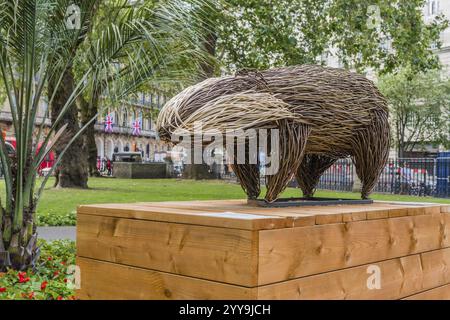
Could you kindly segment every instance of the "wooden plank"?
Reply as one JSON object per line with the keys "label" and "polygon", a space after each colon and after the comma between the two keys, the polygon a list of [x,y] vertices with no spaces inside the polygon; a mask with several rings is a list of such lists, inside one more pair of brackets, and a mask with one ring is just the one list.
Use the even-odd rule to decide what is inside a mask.
{"label": "wooden plank", "polygon": [[145,206],[117,204],[109,204],[107,205],[99,205],[79,206],[77,211],[79,214],[105,216],[133,219],[179,223],[199,225],[248,230],[256,230],[282,228],[286,228],[286,222],[284,217],[272,216],[266,216],[242,213],[236,213],[216,210],[216,212],[197,212],[188,210]]}
{"label": "wooden plank", "polygon": [[[382,203],[374,203],[374,208],[375,208],[382,212],[382,215],[386,215],[386,211],[387,213],[387,217],[391,218],[407,216],[409,211],[414,209],[415,214],[413,215],[418,215],[425,214],[425,208],[422,206],[416,206],[406,205],[400,206],[396,204]],[[372,214],[376,216],[376,210],[374,210]],[[381,217],[384,218],[386,217]]]}
{"label": "wooden plank", "polygon": [[141,203],[125,206],[121,204],[83,206],[79,206],[78,213],[110,216],[137,219],[160,221],[183,223],[253,230],[296,227],[316,224],[314,215],[295,212],[296,208],[289,209],[285,208],[252,208],[246,205],[242,205],[235,201],[232,202],[230,206],[220,203],[216,205],[212,202],[197,204],[203,201],[194,201],[190,207],[190,201],[178,206],[178,202],[170,203]]}
{"label": "wooden plank", "polygon": [[[344,222],[351,221],[357,221],[369,219],[376,219],[392,217],[399,217],[409,215],[416,215],[438,213],[440,210],[441,205],[431,204],[427,205],[407,203],[408,204],[381,202],[375,202],[370,205],[343,205],[319,207],[302,207],[297,209],[306,212],[317,215],[342,214]],[[349,217],[354,216],[353,219]],[[334,220],[332,223],[336,223]]]}
{"label": "wooden plank", "polygon": [[215,299],[235,300],[238,299],[256,299],[256,294],[255,289],[248,288],[215,282],[150,270],[110,263],[81,257],[77,257],[77,264],[80,268],[81,280],[81,289],[76,292],[77,297],[81,299],[112,300],[124,300],[126,299],[141,300],[158,299],[156,300]]}
{"label": "wooden plank", "polygon": [[387,209],[380,209],[376,211],[368,211],[367,214],[367,220],[384,219],[389,218],[389,210]]}
{"label": "wooden plank", "polygon": [[425,275],[423,280],[426,288],[432,288],[440,286],[444,284],[450,283],[450,248],[446,248],[448,249],[439,250],[423,253],[421,254],[422,266]]}
{"label": "wooden plank", "polygon": [[377,211],[368,212],[368,219],[381,219],[389,217],[399,217],[409,215],[422,215],[436,213],[440,213],[441,204],[425,203],[414,203],[396,202],[392,202],[378,201],[373,204],[374,208],[377,208],[381,211],[377,212]]}
{"label": "wooden plank", "polygon": [[428,290],[411,296],[405,298],[404,300],[450,300],[450,284],[448,284],[443,286]]}
{"label": "wooden plank", "polygon": [[367,212],[365,211],[361,211],[359,212],[345,213],[341,216],[343,216],[343,222],[360,221],[367,220]]}
{"label": "wooden plank", "polygon": [[450,246],[450,238],[446,235],[450,234],[450,215],[441,213],[433,215],[424,215],[354,222],[298,228],[259,231],[259,276],[258,283],[262,285],[350,267],[438,249]]}
{"label": "wooden plank", "polygon": [[[84,299],[177,299],[222,299],[226,300],[239,299],[260,299],[264,300],[279,299],[295,300],[342,299],[450,299],[450,285],[442,285],[436,288],[429,288],[430,282],[425,281],[435,269],[421,268],[421,254],[404,257],[382,261],[372,265],[365,265],[292,280],[254,288],[249,288],[171,274],[157,271],[138,268],[85,258],[77,257],[77,264],[80,268],[81,274],[81,290],[77,290],[77,297]],[[381,285],[379,289],[369,289],[367,283],[371,273],[368,266],[375,266],[379,267],[381,279]],[[441,250],[441,257],[447,260],[450,255],[450,249]],[[437,276],[443,282],[445,277]],[[440,272],[449,272],[442,269]]]}
{"label": "wooden plank", "polygon": [[243,213],[255,215],[267,216],[285,218],[285,227],[298,227],[311,225],[315,225],[315,218],[313,214],[309,213],[300,213],[298,208],[274,208],[252,207],[246,204],[246,200],[226,200],[224,201],[204,201],[182,202],[174,202],[166,203],[168,202],[156,203],[139,203],[139,205],[150,207],[154,205],[166,208],[173,208],[196,211],[197,210],[213,212],[217,212],[219,210],[231,211],[237,213]]}
{"label": "wooden plank", "polygon": [[[446,267],[450,264],[450,248],[446,248],[408,256],[340,270],[320,274],[264,286],[258,288],[258,299],[399,299],[407,297],[414,298],[424,298],[432,296],[441,297],[450,293],[443,289],[429,292],[427,293],[423,291],[442,286],[450,283],[450,268]],[[367,268],[374,265],[380,269],[380,289],[369,289],[366,282],[373,271]],[[416,296],[417,292],[422,292]]]}
{"label": "wooden plank", "polygon": [[77,252],[78,256],[157,270],[167,272],[247,286],[257,286],[257,233],[245,230],[199,226],[171,223],[107,217],[79,214],[77,225]]}
{"label": "wooden plank", "polygon": [[270,208],[253,207],[246,204],[246,200],[211,200],[205,201],[157,202],[153,203],[119,204],[80,206],[79,213],[158,221],[171,222],[253,230],[273,229],[308,226],[315,224],[332,224],[344,222],[398,217],[410,215],[418,215],[438,213],[443,210],[445,206],[437,204],[427,204],[376,202],[371,205],[344,205],[317,207],[304,207]]}
{"label": "wooden plank", "polygon": [[330,224],[341,223],[343,222],[343,215],[339,213],[332,213],[328,214],[320,214],[316,215],[315,224],[318,225]]}
{"label": "wooden plank", "polygon": [[301,278],[269,285],[258,287],[258,299],[267,300],[275,299],[296,300],[336,300],[347,299],[351,300],[360,299],[398,299],[422,290],[422,275],[419,255],[415,255],[379,262],[373,265],[378,267],[380,271],[380,275],[381,285],[379,289],[374,288],[370,289],[367,284],[369,278],[373,272],[367,268],[371,265],[365,265]]}
{"label": "wooden plank", "polygon": [[316,217],[314,215],[306,213],[299,213],[292,210],[292,211],[287,208],[276,208],[276,210],[271,209],[269,210],[258,210],[254,208],[248,208],[242,209],[235,210],[235,212],[251,214],[263,216],[276,216],[280,218],[285,218],[285,228],[308,226],[315,225],[316,221]]}

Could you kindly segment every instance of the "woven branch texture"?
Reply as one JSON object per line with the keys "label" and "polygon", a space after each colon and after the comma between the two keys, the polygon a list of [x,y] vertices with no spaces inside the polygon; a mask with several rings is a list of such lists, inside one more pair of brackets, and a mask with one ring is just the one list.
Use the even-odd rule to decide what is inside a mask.
{"label": "woven branch texture", "polygon": [[[203,133],[220,131],[223,135],[229,130],[272,128],[279,128],[279,170],[274,174],[266,177],[267,192],[265,198],[269,202],[275,201],[286,187],[292,178],[296,178],[305,197],[312,197],[321,175],[340,158],[352,157],[356,172],[362,183],[361,198],[367,198],[374,187],[388,157],[389,149],[389,130],[387,101],[372,82],[361,75],[340,69],[311,65],[303,65],[262,71],[242,70],[232,76],[208,79],[184,90],[169,101],[160,112],[157,122],[157,130],[162,140],[171,141],[171,135],[181,131],[193,132],[195,122],[201,122]],[[251,200],[257,198],[260,193],[260,181],[258,164],[237,164],[235,158],[231,164],[243,188]]]}

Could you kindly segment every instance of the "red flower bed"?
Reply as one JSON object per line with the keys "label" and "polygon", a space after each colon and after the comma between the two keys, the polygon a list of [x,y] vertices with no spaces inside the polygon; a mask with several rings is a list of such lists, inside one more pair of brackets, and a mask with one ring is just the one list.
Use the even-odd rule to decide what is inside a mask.
{"label": "red flower bed", "polygon": [[59,241],[47,242],[41,241],[41,255],[35,270],[31,270],[19,272],[13,270],[9,270],[5,273],[0,273],[0,300],[10,299],[27,300],[71,300],[75,299],[74,292],[74,275],[68,273],[68,267],[75,264],[75,246],[73,242],[67,241]]}

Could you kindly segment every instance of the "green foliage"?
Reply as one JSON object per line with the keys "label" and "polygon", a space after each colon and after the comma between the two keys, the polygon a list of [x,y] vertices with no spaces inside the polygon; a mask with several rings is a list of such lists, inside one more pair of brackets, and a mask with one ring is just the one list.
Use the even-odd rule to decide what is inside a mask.
{"label": "green foliage", "polygon": [[424,21],[421,10],[425,0],[376,0],[372,1],[360,0],[329,0],[325,1],[307,0],[229,0],[223,4],[222,15],[217,17],[218,55],[228,69],[251,68],[262,68],[307,63],[321,63],[323,58],[330,53],[336,54],[346,68],[355,68],[360,71],[370,67],[383,73],[388,73],[408,65],[413,65],[415,70],[422,71],[438,67],[438,60],[431,49],[432,45],[440,46],[440,34],[448,25],[448,21],[442,16],[437,16],[429,24]]}
{"label": "green foliage", "polygon": [[70,300],[74,299],[74,290],[72,285],[74,280],[72,274],[69,275],[68,266],[75,264],[75,243],[71,241],[63,240],[48,242],[40,240],[39,245],[41,249],[41,255],[35,270],[28,270],[25,272],[18,272],[11,269],[4,273],[0,273],[0,300]]}
{"label": "green foliage", "polygon": [[373,1],[357,0],[332,0],[329,11],[331,44],[338,49],[338,54],[344,65],[353,67],[359,70],[370,67],[382,73],[388,73],[410,65],[416,71],[424,71],[439,68],[438,57],[431,51],[434,44],[438,49],[441,45],[440,33],[448,27],[448,22],[443,15],[438,16],[428,23],[423,18],[422,9],[425,4],[425,0],[377,0]]}
{"label": "green foliage", "polygon": [[[247,1],[235,0],[230,0],[223,3],[223,14],[217,17],[218,22],[216,31],[218,35],[218,56],[222,57],[224,65],[232,69],[249,68],[258,68],[262,69],[274,66],[308,63],[315,61],[316,57],[324,50],[324,24],[319,13],[323,13],[324,2],[316,1],[298,1],[282,0],[278,1],[264,0],[251,0]],[[301,41],[303,30],[309,31],[314,28],[315,32],[309,34],[307,41]],[[310,23],[316,19],[315,23]]]}
{"label": "green foliage", "polygon": [[395,74],[382,76],[379,81],[379,88],[388,99],[389,101],[391,125],[393,129],[393,138],[400,157],[403,157],[405,151],[411,151],[414,147],[422,145],[426,143],[443,144],[449,146],[450,129],[449,125],[450,121],[450,80],[444,77],[440,71],[430,71],[426,73],[417,73],[411,68],[405,68]]}
{"label": "green foliage", "polygon": [[50,211],[42,211],[38,212],[37,217],[37,226],[72,226],[76,225],[76,210],[71,211],[54,212]]}
{"label": "green foliage", "polygon": [[201,19],[188,7],[202,4],[202,0],[182,0],[160,1],[149,0],[141,1],[134,5],[125,0],[102,1],[93,16],[86,37],[75,58],[74,70],[78,78],[84,74],[85,70],[92,69],[92,74],[87,78],[88,86],[83,95],[88,103],[84,106],[97,108],[98,100],[101,96],[104,104],[111,108],[115,106],[123,106],[123,99],[142,91],[157,92],[169,92],[179,90],[184,84],[194,82],[199,78],[200,64],[205,58],[203,52],[199,47],[199,31],[195,26],[196,20]]}
{"label": "green foliage", "polygon": [[225,65],[237,68],[267,68],[273,66],[281,66],[316,62],[317,57],[325,51],[328,41],[326,15],[324,15],[327,5],[325,1],[306,0],[302,1],[296,0],[229,0],[225,4],[221,23],[218,28],[218,55],[223,57]]}

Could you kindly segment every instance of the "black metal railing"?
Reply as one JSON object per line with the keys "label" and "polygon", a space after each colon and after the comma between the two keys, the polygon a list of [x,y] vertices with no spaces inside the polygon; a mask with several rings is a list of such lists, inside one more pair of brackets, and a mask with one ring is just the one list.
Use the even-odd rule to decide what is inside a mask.
{"label": "black metal railing", "polygon": [[[436,158],[419,158],[389,159],[379,178],[378,182],[373,192],[405,195],[420,196],[450,197],[450,157],[446,153]],[[320,189],[343,191],[350,191],[354,188],[355,176],[354,165],[350,159],[345,159],[337,161],[329,170],[327,170],[321,178],[318,187]]]}
{"label": "black metal railing", "polygon": [[322,176],[317,187],[317,188],[322,189],[332,190],[339,191],[352,191],[353,186],[354,182],[353,169],[353,162],[349,159],[341,159],[331,166]]}

